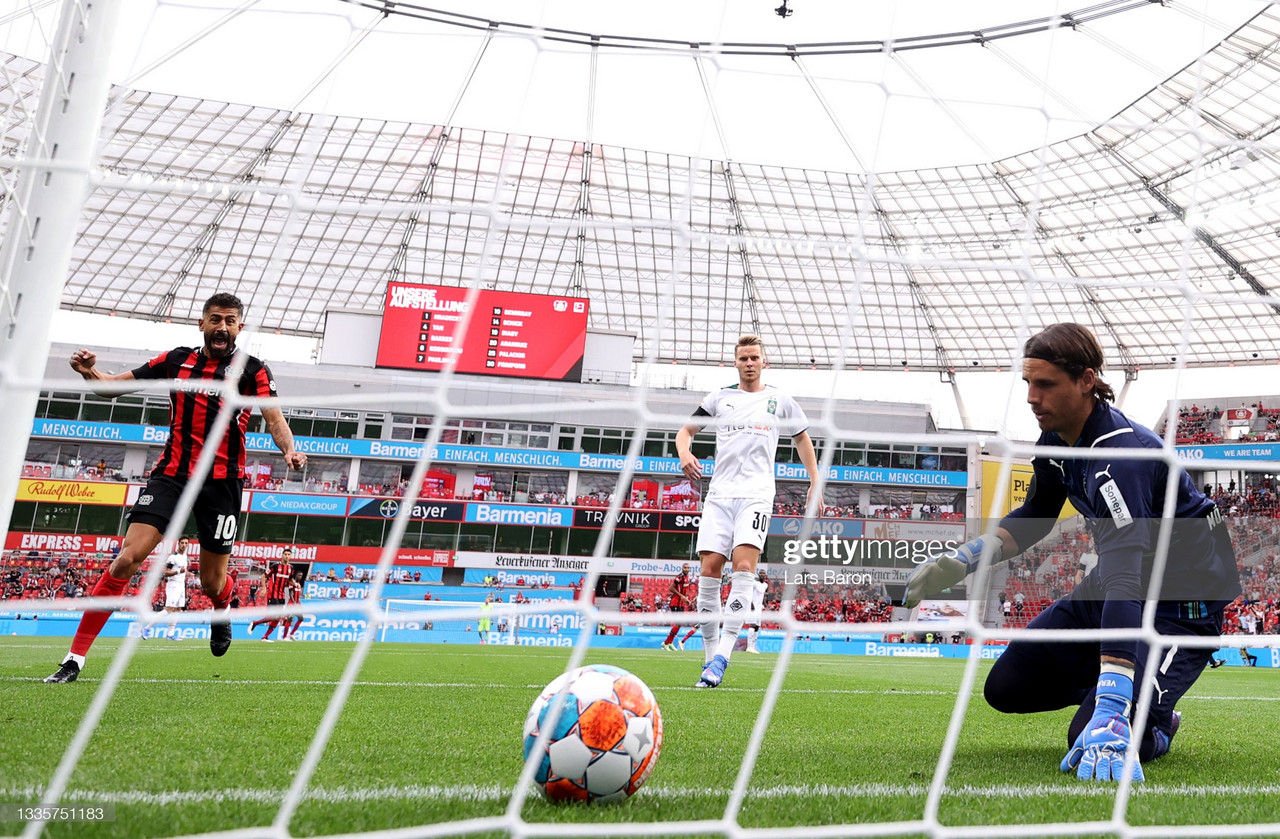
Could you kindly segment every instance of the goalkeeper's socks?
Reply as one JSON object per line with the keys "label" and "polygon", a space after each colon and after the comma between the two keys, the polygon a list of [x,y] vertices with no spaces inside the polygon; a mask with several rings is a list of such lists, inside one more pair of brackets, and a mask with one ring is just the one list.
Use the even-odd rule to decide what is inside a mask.
{"label": "goalkeeper's socks", "polygon": [[[718,613],[721,607],[720,598],[720,577],[713,577],[701,576],[699,580],[698,599],[698,613]],[[715,654],[716,648],[719,638],[719,616],[716,615],[710,619],[701,621],[699,626],[703,640],[705,662],[709,663]]]}
{"label": "goalkeeper's socks", "polygon": [[733,572],[730,578],[730,590],[725,606],[725,617],[716,653],[727,660],[731,658],[732,653],[740,632],[749,614],[755,575],[747,571]]}
{"label": "goalkeeper's socks", "polygon": [[[79,623],[70,648],[70,653],[81,661],[88,652],[112,613],[112,610],[91,610],[85,612]],[[92,596],[99,597],[120,596],[127,586],[129,579],[118,579],[113,576],[105,570],[91,591]]]}

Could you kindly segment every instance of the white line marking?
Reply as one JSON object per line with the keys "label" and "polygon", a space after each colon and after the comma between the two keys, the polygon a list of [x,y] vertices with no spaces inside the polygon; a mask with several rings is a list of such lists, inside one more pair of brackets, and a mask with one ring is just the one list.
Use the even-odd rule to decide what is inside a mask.
{"label": "white line marking", "polygon": [[[362,788],[308,789],[304,800],[328,803],[385,801],[443,801],[498,802],[507,800],[514,790],[498,785],[427,786],[425,785]],[[181,805],[217,801],[275,804],[282,801],[287,791],[254,788],[192,791],[175,790],[156,792],[135,790],[111,791],[68,789],[61,798],[65,801],[79,803],[109,802],[126,805]],[[884,798],[917,797],[927,794],[926,784],[878,784],[822,785],[787,785],[747,790],[747,798],[765,800],[799,798]],[[1065,796],[1074,798],[1115,797],[1114,785],[1070,783],[1018,785],[967,786],[948,788],[944,794],[947,798],[1032,799],[1049,796]],[[1149,784],[1132,789],[1134,796],[1202,797],[1280,796],[1280,785],[1223,784],[1219,785]],[[649,784],[639,795],[670,800],[720,797],[729,793],[724,787],[673,787]],[[35,800],[43,793],[42,787],[0,789],[0,797],[12,801]]]}

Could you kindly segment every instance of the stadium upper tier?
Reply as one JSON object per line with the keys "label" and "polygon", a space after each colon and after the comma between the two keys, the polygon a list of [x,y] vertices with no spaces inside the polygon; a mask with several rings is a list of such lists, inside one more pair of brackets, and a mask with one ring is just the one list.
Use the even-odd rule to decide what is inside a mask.
{"label": "stadium upper tier", "polygon": [[[1280,359],[1280,304],[1273,292],[1280,252],[1274,217],[1280,166],[1271,141],[1280,102],[1280,10],[1260,3],[1256,16],[1105,123],[1070,139],[980,164],[896,172],[826,171],[690,157],[566,138],[544,139],[470,128],[299,112],[132,89],[113,90],[86,209],[80,221],[61,305],[75,310],[154,319],[194,320],[208,290],[233,285],[263,328],[319,338],[330,312],[379,312],[389,279],[588,297],[591,329],[636,335],[636,358],[716,364],[737,333],[754,330],[773,343],[775,365],[950,371],[1008,368],[1021,336],[1058,320],[1090,324],[1117,368],[1266,363]],[[25,144],[45,68],[35,61],[8,55],[0,88],[8,160]],[[998,91],[978,89],[963,97],[998,104]],[[1150,3],[1144,14],[1177,14]]]}

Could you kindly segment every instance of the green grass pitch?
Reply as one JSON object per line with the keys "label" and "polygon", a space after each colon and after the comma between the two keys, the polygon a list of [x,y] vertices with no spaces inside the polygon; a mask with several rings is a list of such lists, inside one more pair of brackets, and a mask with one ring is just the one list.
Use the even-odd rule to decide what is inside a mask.
{"label": "green grass pitch", "polygon": [[[51,824],[50,837],[169,836],[270,825],[352,651],[353,644],[237,642],[224,659],[213,659],[201,642],[146,641],[129,667],[71,781],[65,803],[114,802],[114,824]],[[375,644],[289,831],[296,836],[336,834],[503,815],[521,767],[521,724],[538,690],[563,670],[567,649]],[[738,819],[747,828],[919,820],[963,672],[964,661],[797,655],[785,683]],[[602,806],[555,806],[531,794],[522,817],[536,823],[721,819],[777,656],[737,654],[721,689],[694,691],[701,653],[602,649],[590,651],[586,661],[616,664],[638,674],[654,691],[666,721],[663,751],[646,786],[628,803]],[[1126,818],[1137,825],[1280,822],[1280,671],[1223,667],[1207,672],[1181,704],[1185,722],[1170,755],[1147,767],[1148,780],[1131,799]],[[946,826],[1105,820],[1113,813],[1115,784],[1083,783],[1057,770],[1070,712],[1008,717],[990,710],[978,695],[970,705],[939,817]],[[66,649],[63,639],[0,639],[0,802],[34,802],[51,776],[120,641],[98,641],[82,679],[71,685],[43,685]],[[17,835],[23,824],[0,823],[0,835]]]}

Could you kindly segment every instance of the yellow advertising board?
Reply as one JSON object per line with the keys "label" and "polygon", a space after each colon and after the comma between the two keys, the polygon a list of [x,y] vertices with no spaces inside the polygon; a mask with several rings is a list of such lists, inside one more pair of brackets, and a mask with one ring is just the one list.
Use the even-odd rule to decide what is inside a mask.
{"label": "yellow advertising board", "polygon": [[[996,498],[1003,463],[997,459],[988,460],[984,459],[982,463],[982,481],[981,504],[984,520],[991,517],[1001,518],[1011,510],[1023,504],[1030,490],[1034,470],[1029,463],[1014,462],[1011,466],[1011,470],[1003,501],[999,509],[993,509]],[[1063,505],[1059,518],[1068,518],[1078,514],[1075,508],[1068,502]]]}
{"label": "yellow advertising board", "polygon": [[38,479],[21,479],[17,495],[15,500],[49,503],[123,506],[126,502],[128,484]]}

